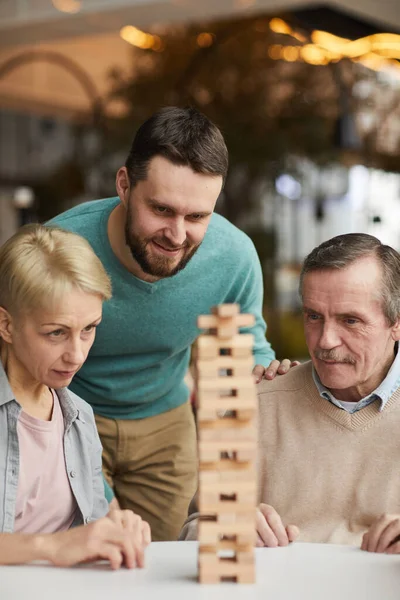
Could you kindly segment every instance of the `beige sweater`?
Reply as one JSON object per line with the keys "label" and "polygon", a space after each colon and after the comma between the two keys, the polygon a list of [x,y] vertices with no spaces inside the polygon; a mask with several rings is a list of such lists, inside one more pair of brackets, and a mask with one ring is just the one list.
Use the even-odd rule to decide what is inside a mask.
{"label": "beige sweater", "polygon": [[[287,375],[278,377],[273,382],[263,381],[258,387],[260,412],[259,417],[259,501],[272,505],[281,516],[285,524],[296,524],[300,529],[299,541],[335,543],[360,545],[363,534],[381,513],[400,513],[400,388],[396,391],[388,401],[383,411],[379,413],[379,403],[375,402],[352,415],[320,397],[312,378],[311,362],[292,369]],[[182,532],[181,539],[193,539],[195,520],[193,515]]]}

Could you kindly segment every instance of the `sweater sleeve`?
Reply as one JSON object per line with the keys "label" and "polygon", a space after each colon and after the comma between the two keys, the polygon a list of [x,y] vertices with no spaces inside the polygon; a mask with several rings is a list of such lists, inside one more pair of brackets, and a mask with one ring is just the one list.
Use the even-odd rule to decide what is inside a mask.
{"label": "sweater sleeve", "polygon": [[255,317],[255,323],[253,327],[243,329],[243,333],[250,333],[254,335],[254,347],[253,351],[255,364],[260,364],[265,367],[269,365],[271,361],[275,359],[275,354],[270,344],[266,338],[266,332],[267,326],[262,314],[263,302],[263,279],[260,261],[253,243],[249,240],[250,245],[246,263],[242,266],[243,278],[243,282],[235,300],[240,305],[242,313],[252,313]]}
{"label": "sweater sleeve", "polygon": [[198,490],[195,495],[192,499],[189,506],[188,512],[188,516],[182,528],[177,541],[196,541],[198,532],[198,521],[200,514],[198,511]]}

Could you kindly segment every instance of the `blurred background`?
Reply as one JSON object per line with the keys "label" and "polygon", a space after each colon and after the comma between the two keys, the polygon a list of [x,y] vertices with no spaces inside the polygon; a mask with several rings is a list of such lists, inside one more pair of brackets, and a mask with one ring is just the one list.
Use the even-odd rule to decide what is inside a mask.
{"label": "blurred background", "polygon": [[306,357],[297,287],[302,258],[317,244],[337,234],[354,231],[369,232],[400,250],[400,0],[334,0],[324,3],[308,0],[0,0],[0,244],[24,223],[45,220],[81,202],[115,195],[114,175],[125,159],[137,126],[159,108],[166,105],[196,105],[222,128],[230,154],[230,175],[216,209],[252,237],[262,262],[265,284],[265,316],[268,323],[268,336],[279,357]]}

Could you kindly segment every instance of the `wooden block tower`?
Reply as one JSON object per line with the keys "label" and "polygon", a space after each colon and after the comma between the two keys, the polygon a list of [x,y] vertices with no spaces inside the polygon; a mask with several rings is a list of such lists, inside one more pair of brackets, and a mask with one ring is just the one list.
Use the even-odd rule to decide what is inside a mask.
{"label": "wooden block tower", "polygon": [[257,416],[257,398],[252,376],[253,360],[253,336],[249,334],[239,334],[238,328],[250,326],[254,323],[253,315],[239,314],[239,306],[235,304],[225,304],[212,308],[212,315],[203,315],[198,318],[199,329],[207,329],[209,333],[198,336],[196,350],[196,374],[199,453],[199,508],[200,514],[198,538],[199,542],[199,583],[217,583],[221,581],[235,581],[239,583],[253,583],[255,579],[254,547],[255,541]]}

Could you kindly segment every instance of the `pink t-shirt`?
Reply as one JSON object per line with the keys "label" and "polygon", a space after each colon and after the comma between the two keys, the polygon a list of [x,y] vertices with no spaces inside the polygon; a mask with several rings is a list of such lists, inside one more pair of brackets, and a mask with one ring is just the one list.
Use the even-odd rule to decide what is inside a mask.
{"label": "pink t-shirt", "polygon": [[21,410],[17,426],[20,456],[19,461],[20,465],[15,517],[14,531],[28,533],[49,533],[69,529],[74,519],[77,506],[70,486],[65,464],[63,440],[64,436],[64,419],[57,395],[53,391],[53,409],[51,421],[45,421],[31,416]]}

